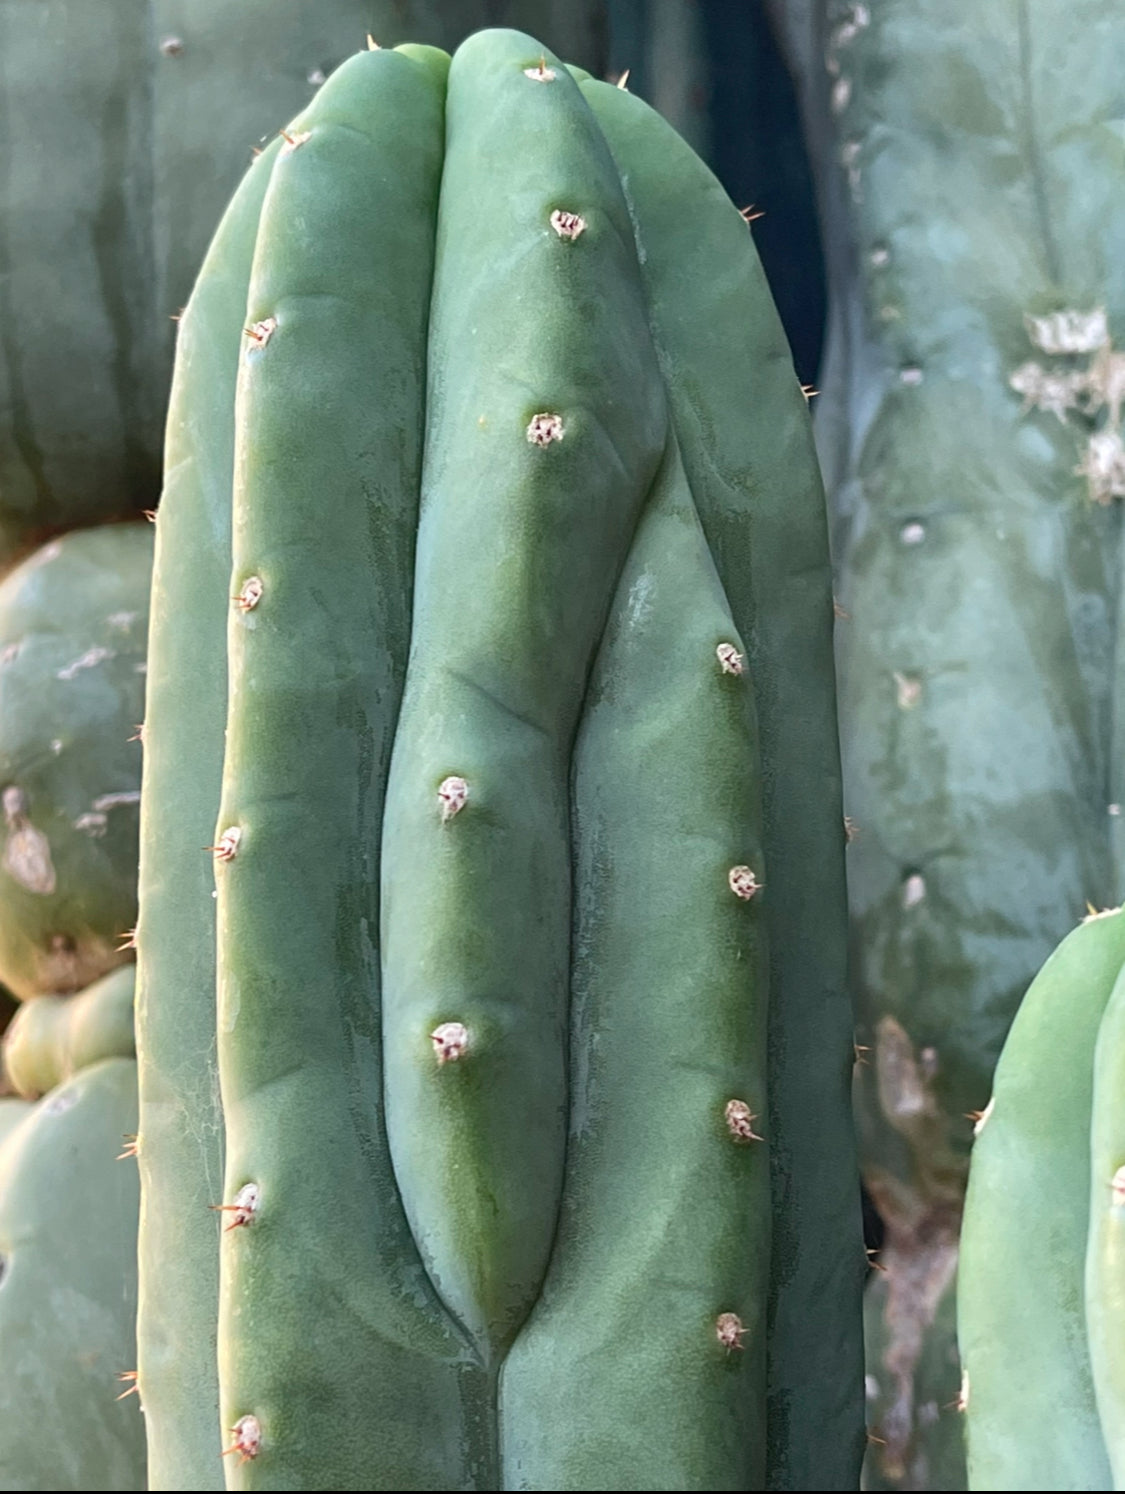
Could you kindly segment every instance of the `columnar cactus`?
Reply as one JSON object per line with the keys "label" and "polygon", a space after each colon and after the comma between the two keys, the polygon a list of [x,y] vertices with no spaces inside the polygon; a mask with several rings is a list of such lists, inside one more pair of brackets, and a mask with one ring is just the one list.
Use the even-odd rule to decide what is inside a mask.
{"label": "columnar cactus", "polygon": [[45,545],[0,582],[0,805],[3,815],[0,861],[0,978],[19,998],[77,990],[131,957],[127,932],[135,922],[141,758],[140,730],[145,690],[145,656],[153,546],[152,527],[142,522],[75,532]]}
{"label": "columnar cactus", "polygon": [[155,1488],[222,1488],[255,1488],[853,1488],[861,1443],[858,1213],[846,1107],[852,1017],[843,989],[843,829],[835,751],[826,528],[804,402],[743,221],[693,153],[638,99],[567,68],[531,37],[499,30],[474,36],[453,59],[423,46],[364,53],[346,63],[252,168],[222,223],[180,327],[154,590],[139,928],[142,1220],[138,1375]]}
{"label": "columnar cactus", "polygon": [[814,144],[820,152],[833,307],[817,425],[832,505],[841,623],[837,633],[846,806],[858,830],[848,860],[863,1065],[858,1070],[860,1145],[864,1179],[887,1225],[885,1358],[870,1373],[898,1390],[875,1429],[882,1474],[906,1487],[923,1429],[912,1371],[953,1272],[973,1121],[988,1099],[992,1068],[1017,1005],[1036,969],[1085,907],[1115,899],[1113,864],[1122,797],[1111,785],[1112,713],[1121,492],[1125,317],[1125,167],[1119,146],[1120,80],[1125,64],[1125,32],[1114,0],[986,5],[973,0],[817,0],[816,77],[807,80]]}
{"label": "columnar cactus", "polygon": [[959,1330],[965,1373],[962,1399],[966,1409],[970,1487],[977,1490],[1125,1488],[1125,1385],[1121,1369],[1125,1328],[1121,1236],[1125,1194],[1125,1117],[1122,1112],[1122,1069],[1125,1052],[1125,911],[1091,917],[1062,943],[1035,980],[1017,1014],[997,1068],[993,1098],[978,1124],[965,1211],[959,1293]]}
{"label": "columnar cactus", "polygon": [[217,220],[253,149],[309,100],[319,82],[371,32],[385,42],[411,34],[448,45],[503,11],[517,19],[538,16],[555,42],[597,66],[603,40],[601,6],[589,0],[364,0],[105,0],[93,8],[84,0],[1,0],[0,51],[3,55],[4,176],[0,194],[3,273],[0,277],[0,567],[52,531],[152,507],[160,486],[160,452],[176,315],[184,303]]}
{"label": "columnar cactus", "polygon": [[[132,970],[113,973],[88,992],[51,1007],[52,998],[41,997],[23,1007],[5,1040],[4,1067],[15,1088],[36,1102],[0,1100],[0,1354],[5,1370],[0,1387],[0,1488],[26,1490],[134,1490],[145,1486],[144,1425],[128,1401],[135,1359],[136,1241],[139,1189],[129,1141],[136,1129],[136,1076],[131,1025],[124,1017],[132,997]],[[39,1033],[32,1033],[33,1012],[53,1013]]]}

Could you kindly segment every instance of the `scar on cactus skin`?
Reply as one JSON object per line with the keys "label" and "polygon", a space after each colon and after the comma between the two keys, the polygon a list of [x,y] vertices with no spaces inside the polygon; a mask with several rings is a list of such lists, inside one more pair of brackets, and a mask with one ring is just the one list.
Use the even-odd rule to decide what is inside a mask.
{"label": "scar on cactus skin", "polygon": [[211,1209],[218,1212],[231,1212],[232,1218],[225,1228],[225,1232],[249,1225],[255,1217],[260,1205],[260,1189],[256,1183],[247,1183],[238,1191],[232,1204],[209,1205]]}
{"label": "scar on cactus skin", "polygon": [[558,236],[565,241],[573,241],[586,229],[586,220],[579,215],[572,212],[560,210],[554,210],[550,217],[550,224]]}
{"label": "scar on cactus skin", "polygon": [[254,1415],[246,1415],[239,1419],[231,1429],[231,1433],[235,1440],[231,1445],[223,1450],[221,1456],[225,1457],[236,1452],[240,1454],[238,1467],[257,1456],[261,1446],[261,1425]]}
{"label": "scar on cactus skin", "polygon": [[263,583],[260,577],[255,575],[249,577],[244,583],[239,593],[232,598],[240,612],[246,613],[254,609],[261,599],[264,589]]}
{"label": "scar on cactus skin", "polygon": [[730,643],[724,642],[719,644],[715,651],[723,673],[738,676],[743,673],[743,657]]}
{"label": "scar on cactus skin", "polygon": [[733,1349],[741,1351],[743,1347],[741,1340],[748,1330],[744,1327],[740,1319],[736,1314],[729,1312],[724,1312],[717,1317],[715,1325],[716,1336],[720,1344],[724,1346],[728,1354]]}
{"label": "scar on cactus skin", "polygon": [[277,319],[272,316],[255,323],[245,329],[245,335],[259,347],[263,347],[267,344],[277,327]]}
{"label": "scar on cactus skin", "polygon": [[528,442],[546,448],[553,441],[561,441],[565,433],[561,417],[544,411],[532,417],[526,432]]}
{"label": "scar on cactus skin", "polygon": [[450,775],[444,779],[438,787],[437,796],[440,804],[442,821],[446,822],[458,813],[464,807],[469,795],[469,787],[465,779],[457,775]]}
{"label": "scar on cactus skin", "polygon": [[140,1387],[138,1381],[138,1371],[121,1372],[117,1376],[118,1382],[127,1383],[127,1388],[114,1398],[118,1401],[122,1400],[133,1394],[140,1394]]}
{"label": "scar on cactus skin", "polygon": [[461,1022],[447,1022],[440,1025],[430,1033],[439,1066],[447,1062],[459,1060],[467,1050],[469,1039],[468,1029]]}
{"label": "scar on cactus skin", "polygon": [[242,832],[240,828],[236,826],[225,830],[215,845],[208,846],[203,849],[214,853],[216,861],[227,862],[232,861],[237,854]]}
{"label": "scar on cactus skin", "polygon": [[752,869],[745,865],[736,865],[729,870],[728,881],[732,892],[741,900],[750,901],[763,885],[758,882]]}
{"label": "scar on cactus skin", "polygon": [[753,1122],[758,1118],[744,1101],[732,1098],[726,1105],[724,1113],[727,1126],[735,1140],[742,1143],[765,1139],[753,1130]]}

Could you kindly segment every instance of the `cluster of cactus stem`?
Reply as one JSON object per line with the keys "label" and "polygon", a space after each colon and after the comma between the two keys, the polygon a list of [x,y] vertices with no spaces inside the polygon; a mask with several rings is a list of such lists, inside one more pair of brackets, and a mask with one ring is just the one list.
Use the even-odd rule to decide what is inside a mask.
{"label": "cluster of cactus stem", "polygon": [[868,1317],[872,1431],[871,1486],[949,1489],[956,1397],[934,1395],[936,1365],[947,1382],[955,1346],[951,1305],[974,1115],[984,1109],[1005,1032],[1035,971],[1089,903],[1114,902],[1121,796],[1114,781],[1121,494],[1125,489],[1121,420],[1125,383],[1125,283],[1119,247],[1125,228],[1125,179],[1117,139],[1125,34],[1113,0],[980,5],[973,0],[816,0],[784,6],[817,168],[829,274],[830,320],[815,423],[833,518],[833,555],[842,614],[836,640],[846,809],[859,830],[847,855],[861,1064],[856,1084],[861,1172],[886,1228]]}
{"label": "cluster of cactus stem", "polygon": [[180,325],[157,535],[141,834],[138,1017],[142,1209],[137,1377],[154,1488],[832,1488],[854,1487],[862,1445],[859,1215],[846,1097],[852,1038],[844,965],[843,826],[835,729],[827,534],[806,406],[743,219],[689,148],[639,99],[565,65],[527,35],[478,33],[452,58],[425,46],[366,51],[347,61],[253,165],[219,228]]}
{"label": "cluster of cactus stem", "polygon": [[144,1426],[130,1405],[118,1403],[126,1367],[135,1362],[136,1242],[140,1189],[130,1141],[137,1130],[137,1072],[134,1058],[132,928],[135,922],[144,674],[153,534],[143,523],[79,531],[48,542],[0,582],[0,789],[5,815],[0,871],[0,976],[21,1000],[3,1039],[0,1113],[0,1353],[6,1369],[0,1394],[0,1488],[132,1490],[145,1486]]}

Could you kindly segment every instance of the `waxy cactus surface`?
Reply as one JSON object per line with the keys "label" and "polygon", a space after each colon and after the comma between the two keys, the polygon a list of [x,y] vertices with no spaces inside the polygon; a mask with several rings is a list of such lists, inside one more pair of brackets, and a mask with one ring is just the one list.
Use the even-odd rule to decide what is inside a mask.
{"label": "waxy cactus surface", "polygon": [[1122,1072],[1125,1065],[1125,910],[1091,916],[1062,943],[1039,973],[1019,1009],[997,1067],[993,1096],[974,1145],[962,1238],[958,1312],[971,1489],[1101,1490],[1125,1488],[1125,1273],[1121,1237],[1125,1200],[1125,1116],[1122,1105]]}
{"label": "waxy cactus surface", "polygon": [[499,30],[476,35],[452,59],[424,46],[363,53],[346,63],[252,168],[221,225],[180,327],[154,590],[139,922],[142,1220],[138,1378],[156,1488],[315,1488],[854,1488],[862,1440],[859,1218],[846,1108],[852,1019],[843,988],[843,828],[835,737],[826,530],[806,408],[743,220],[688,148],[639,99],[568,69],[529,36]]}
{"label": "waxy cactus surface", "polygon": [[160,489],[160,453],[177,315],[187,297],[212,231],[253,150],[311,98],[320,82],[371,32],[385,44],[411,36],[449,46],[502,11],[514,20],[536,17],[554,43],[596,67],[605,42],[599,0],[442,0],[102,0],[0,0],[4,172],[0,188],[3,272],[0,286],[0,569],[52,532],[150,508]]}

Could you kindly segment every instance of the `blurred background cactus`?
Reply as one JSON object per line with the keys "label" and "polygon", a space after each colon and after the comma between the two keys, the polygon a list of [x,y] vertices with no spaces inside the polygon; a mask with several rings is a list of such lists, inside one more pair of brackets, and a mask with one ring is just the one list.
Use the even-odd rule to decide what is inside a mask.
{"label": "blurred background cactus", "polygon": [[1125,333],[1125,281],[1118,247],[1125,232],[1125,161],[1119,136],[1125,43],[1120,7],[1106,0],[997,4],[821,0],[779,6],[798,74],[819,187],[832,297],[816,430],[833,513],[833,549],[841,614],[837,642],[847,811],[857,827],[848,869],[861,1060],[856,1087],[863,1176],[886,1229],[868,1322],[878,1306],[882,1325],[869,1336],[869,1385],[874,1401],[871,1487],[949,1488],[954,1395],[939,1401],[929,1384],[939,1364],[946,1389],[955,1379],[951,1299],[973,1119],[988,1103],[993,1065],[1032,974],[1087,906],[1113,901],[1120,814],[1114,700],[1119,587],[1121,355],[1113,350]]}

